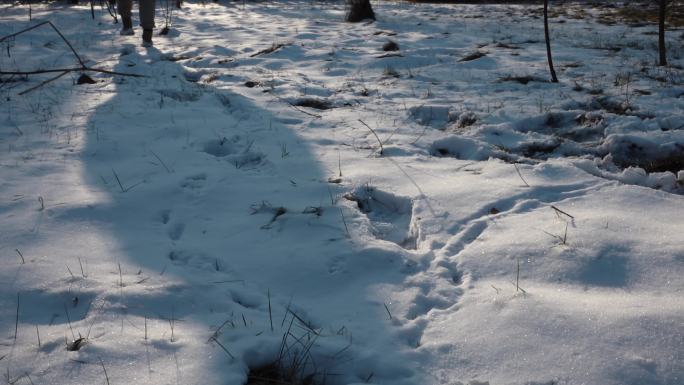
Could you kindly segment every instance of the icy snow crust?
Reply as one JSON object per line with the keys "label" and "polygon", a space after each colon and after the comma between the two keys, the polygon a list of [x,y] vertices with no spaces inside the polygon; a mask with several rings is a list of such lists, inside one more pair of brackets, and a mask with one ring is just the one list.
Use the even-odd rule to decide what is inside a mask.
{"label": "icy snow crust", "polygon": [[[250,368],[270,363],[281,354],[283,337],[289,331],[285,350],[295,351],[314,339],[304,370],[329,384],[531,384],[674,385],[684,383],[684,188],[684,95],[680,30],[668,31],[671,67],[654,67],[656,27],[598,24],[599,10],[570,4],[551,24],[559,84],[548,83],[538,6],[461,6],[376,3],[377,23],[345,24],[341,3],[296,2],[215,4],[187,4],[174,14],[170,36],[155,38],[155,49],[139,48],[139,35],[121,38],[108,15],[97,8],[94,22],[87,7],[33,5],[32,24],[26,6],[0,5],[2,37],[42,20],[53,20],[89,65],[148,76],[140,78],[91,74],[97,84],[75,86],[76,72],[19,97],[19,93],[48,77],[4,77],[0,87],[0,373],[12,384],[242,384]],[[2,71],[72,67],[76,61],[54,31],[41,27],[2,46]],[[382,52],[389,38],[399,44],[400,51]]]}

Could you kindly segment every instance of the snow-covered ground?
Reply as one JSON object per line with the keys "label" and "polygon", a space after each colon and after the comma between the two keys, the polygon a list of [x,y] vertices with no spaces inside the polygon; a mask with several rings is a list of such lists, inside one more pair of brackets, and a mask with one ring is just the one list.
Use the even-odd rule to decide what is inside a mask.
{"label": "snow-covered ground", "polygon": [[[304,383],[449,384],[531,384],[676,385],[684,383],[684,148],[684,84],[682,30],[668,30],[670,67],[656,67],[656,25],[606,24],[603,10],[568,4],[550,20],[559,84],[549,84],[539,6],[420,5],[400,2],[374,2],[377,23],[345,24],[342,2],[188,3],[173,13],[170,35],[155,37],[155,48],[140,48],[140,35],[121,38],[109,15],[98,8],[92,21],[89,6],[33,5],[31,23],[26,5],[0,5],[0,37],[49,19],[58,27],[88,66],[147,76],[139,78],[90,73],[97,83],[76,85],[76,71],[22,95],[18,94],[55,75],[1,77],[0,95],[0,373],[11,384],[244,384],[252,367],[252,384],[274,360],[297,371]],[[1,44],[0,71],[72,67],[79,64],[56,32],[45,25]],[[399,44],[399,51],[382,51],[389,39]],[[161,7],[156,20],[163,27]]]}

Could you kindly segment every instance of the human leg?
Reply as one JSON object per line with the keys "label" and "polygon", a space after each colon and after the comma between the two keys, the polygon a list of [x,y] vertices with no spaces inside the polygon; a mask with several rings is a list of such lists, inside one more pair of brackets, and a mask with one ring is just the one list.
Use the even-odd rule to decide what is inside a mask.
{"label": "human leg", "polygon": [[118,12],[121,16],[122,20],[122,26],[121,35],[133,35],[132,22],[132,16],[131,18],[132,10],[132,6],[133,0],[118,0],[117,5]]}

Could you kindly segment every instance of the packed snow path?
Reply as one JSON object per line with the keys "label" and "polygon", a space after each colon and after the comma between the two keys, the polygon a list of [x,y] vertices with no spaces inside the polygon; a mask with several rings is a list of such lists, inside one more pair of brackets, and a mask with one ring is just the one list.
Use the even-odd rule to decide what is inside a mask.
{"label": "packed snow path", "polygon": [[[0,367],[9,384],[244,384],[249,370],[275,359],[313,340],[304,370],[327,383],[430,384],[681,384],[684,380],[684,197],[684,98],[680,30],[668,31],[672,67],[654,67],[653,26],[605,25],[603,11],[572,5],[554,18],[551,29],[561,84],[549,84],[537,6],[447,6],[377,3],[377,23],[346,24],[340,3],[267,2],[189,5],[174,13],[170,35],[155,37],[155,49],[139,48],[140,35],[123,38],[104,12],[91,21],[89,7],[33,6],[31,24],[26,7],[2,5],[2,37],[43,20],[52,20],[89,64],[147,78],[93,75],[96,84],[75,85],[76,73],[19,96],[46,78],[5,78],[0,85],[0,257]],[[73,57],[55,31],[39,28],[2,46],[1,69],[30,70],[73,65]],[[382,51],[389,39],[398,43],[399,51]]]}

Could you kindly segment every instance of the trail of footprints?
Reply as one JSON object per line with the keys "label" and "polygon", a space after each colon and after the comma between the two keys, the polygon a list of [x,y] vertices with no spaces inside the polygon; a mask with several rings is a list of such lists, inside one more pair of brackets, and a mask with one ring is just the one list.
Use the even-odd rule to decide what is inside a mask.
{"label": "trail of footprints", "polygon": [[[438,250],[434,250],[435,255],[428,265],[406,279],[407,290],[417,290],[407,307],[405,317],[408,321],[400,329],[399,334],[410,347],[419,347],[422,335],[428,324],[430,311],[453,309],[458,306],[458,301],[463,294],[469,281],[469,274],[461,270],[457,261],[458,256],[484,233],[491,223],[504,216],[527,212],[585,194],[594,189],[600,189],[604,185],[575,184],[566,186],[540,187],[545,193],[531,194],[527,191],[523,193],[496,201],[465,218],[449,230],[453,235],[449,241]],[[529,195],[541,197],[541,199],[524,199]]]}

